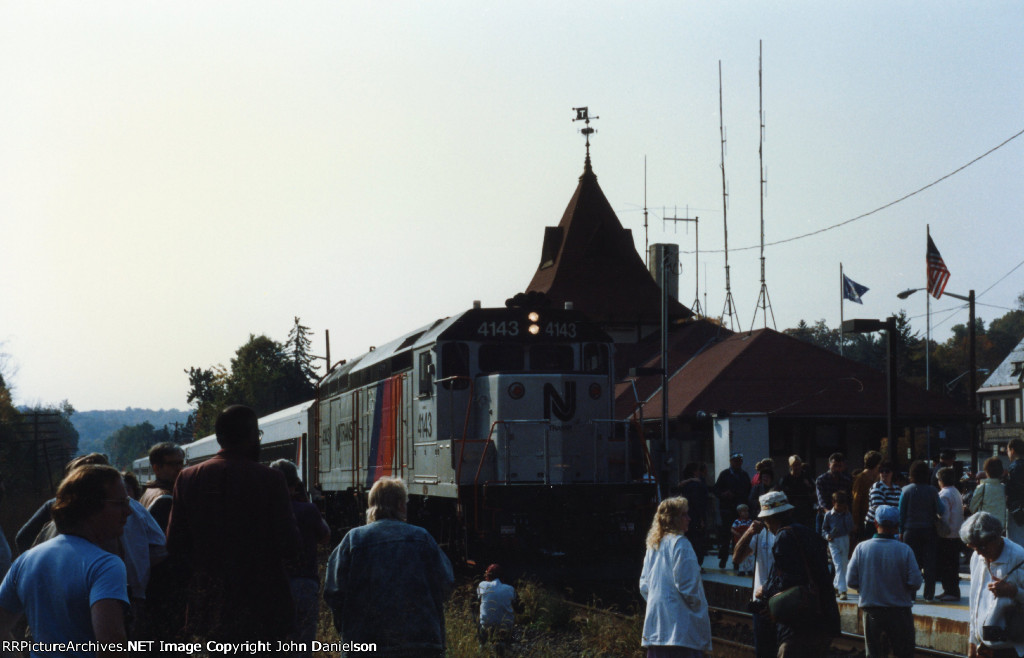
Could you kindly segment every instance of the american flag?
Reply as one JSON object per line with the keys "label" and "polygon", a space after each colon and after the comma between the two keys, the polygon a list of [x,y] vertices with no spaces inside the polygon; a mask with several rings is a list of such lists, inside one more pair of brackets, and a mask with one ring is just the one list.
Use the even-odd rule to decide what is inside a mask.
{"label": "american flag", "polygon": [[927,249],[927,270],[928,292],[937,299],[941,297],[950,277],[950,273],[929,234]]}

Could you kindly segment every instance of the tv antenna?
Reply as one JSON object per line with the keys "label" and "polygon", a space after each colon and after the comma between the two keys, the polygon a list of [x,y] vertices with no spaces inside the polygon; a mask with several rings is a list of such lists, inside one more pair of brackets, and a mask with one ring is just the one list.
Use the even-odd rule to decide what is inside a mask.
{"label": "tv antenna", "polygon": [[726,296],[721,319],[723,323],[728,319],[730,330],[740,325],[731,291],[730,270],[728,259],[727,201],[728,196],[726,178],[724,155],[726,140],[724,132],[721,61],[719,61],[719,71],[720,121],[722,182],[723,190],[723,217],[724,239],[725,271]]}
{"label": "tv antenna", "polygon": [[766,185],[766,177],[763,162],[763,145],[765,130],[763,103],[762,64],[762,42],[759,40],[759,110],[760,132],[759,154],[760,174],[760,262],[761,282],[760,291],[751,326],[751,332],[759,309],[763,314],[764,328],[767,328],[767,320],[770,312],[772,318],[773,328],[777,328],[775,323],[774,314],[772,309],[765,278],[765,257],[764,253],[765,239],[764,204]]}
{"label": "tv antenna", "polygon": [[682,222],[693,222],[695,229],[696,244],[695,255],[695,299],[691,309],[696,316],[704,316],[699,297],[699,217],[696,216],[692,218],[688,217],[689,212],[687,205],[686,212],[686,217],[676,217],[677,209],[674,210],[674,216],[668,217],[663,208],[663,223],[669,221],[677,223]]}
{"label": "tv antenna", "polygon": [[585,122],[585,127],[579,131],[586,137],[586,146],[585,169],[590,170],[589,139],[590,135],[596,133],[596,129],[590,127],[590,123],[591,119],[598,120],[599,116],[589,117],[588,107],[582,107],[572,108],[576,113],[576,117],[571,121],[575,122],[581,120]]}

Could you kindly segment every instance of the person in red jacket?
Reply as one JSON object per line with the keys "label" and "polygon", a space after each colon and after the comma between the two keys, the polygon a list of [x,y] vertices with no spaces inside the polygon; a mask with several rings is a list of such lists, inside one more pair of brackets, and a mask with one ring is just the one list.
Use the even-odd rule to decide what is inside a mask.
{"label": "person in red jacket", "polygon": [[254,410],[236,404],[221,411],[214,428],[221,450],[211,459],[182,471],[176,481],[167,539],[168,552],[184,560],[191,569],[185,630],[208,640],[231,642],[284,640],[295,628],[293,603],[285,561],[298,557],[299,533],[284,475],[258,462],[261,433]]}

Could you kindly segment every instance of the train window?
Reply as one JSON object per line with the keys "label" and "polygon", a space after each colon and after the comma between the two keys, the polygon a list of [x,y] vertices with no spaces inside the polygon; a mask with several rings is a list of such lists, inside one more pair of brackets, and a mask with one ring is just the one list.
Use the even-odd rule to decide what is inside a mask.
{"label": "train window", "polygon": [[443,344],[441,354],[441,371],[442,385],[447,389],[466,389],[469,384],[469,346],[465,343],[457,342]]}
{"label": "train window", "polygon": [[573,349],[571,345],[546,344],[538,344],[530,346],[530,372],[569,372],[573,371],[574,360]]}
{"label": "train window", "polygon": [[484,344],[480,346],[478,353],[479,369],[484,373],[511,371],[523,371],[525,363],[522,345],[514,344],[498,344]]}
{"label": "train window", "polygon": [[589,373],[604,374],[608,374],[608,349],[606,345],[602,344],[589,343],[584,346],[583,355],[583,371]]}
{"label": "train window", "polygon": [[419,360],[418,395],[421,397],[428,397],[432,395],[433,383],[432,353],[429,351],[424,351],[419,354]]}
{"label": "train window", "polygon": [[394,355],[390,360],[390,374],[395,374],[412,368],[413,361],[411,350]]}

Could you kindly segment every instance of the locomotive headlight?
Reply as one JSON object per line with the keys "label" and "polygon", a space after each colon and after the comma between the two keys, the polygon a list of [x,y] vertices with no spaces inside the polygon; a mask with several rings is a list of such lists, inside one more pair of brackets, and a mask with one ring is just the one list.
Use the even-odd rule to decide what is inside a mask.
{"label": "locomotive headlight", "polygon": [[591,398],[595,400],[599,399],[602,393],[602,388],[600,384],[596,383],[592,383],[589,387],[588,391]]}
{"label": "locomotive headlight", "polygon": [[540,332],[539,320],[540,318],[539,313],[535,311],[528,312],[527,318],[529,322],[528,330],[529,334],[534,335],[538,335]]}
{"label": "locomotive headlight", "polygon": [[518,382],[513,382],[508,388],[508,393],[511,398],[515,400],[519,400],[523,397],[525,393],[525,389],[524,385]]}

